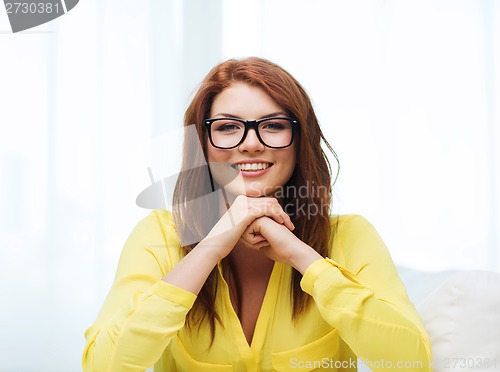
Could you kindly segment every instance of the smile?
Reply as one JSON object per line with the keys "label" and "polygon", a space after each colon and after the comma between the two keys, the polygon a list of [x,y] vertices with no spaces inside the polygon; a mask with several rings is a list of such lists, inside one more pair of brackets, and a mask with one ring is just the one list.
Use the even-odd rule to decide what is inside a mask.
{"label": "smile", "polygon": [[241,171],[257,171],[264,170],[272,166],[272,163],[242,163],[238,164],[235,164],[233,167]]}

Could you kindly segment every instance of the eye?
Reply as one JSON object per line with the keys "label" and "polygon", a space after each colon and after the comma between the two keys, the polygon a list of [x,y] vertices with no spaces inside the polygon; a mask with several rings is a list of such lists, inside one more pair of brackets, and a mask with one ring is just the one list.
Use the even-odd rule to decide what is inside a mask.
{"label": "eye", "polygon": [[292,126],[291,125],[289,121],[285,119],[271,119],[271,120],[263,122],[261,128],[261,129],[266,131],[269,132],[278,132],[283,131],[288,129]]}
{"label": "eye", "polygon": [[277,130],[284,129],[284,126],[282,124],[275,122],[268,122],[270,123],[265,123],[265,126],[264,124],[263,129]]}
{"label": "eye", "polygon": [[243,124],[236,121],[226,120],[222,120],[218,121],[213,122],[213,130],[218,132],[230,134],[231,133],[237,132],[243,129]]}

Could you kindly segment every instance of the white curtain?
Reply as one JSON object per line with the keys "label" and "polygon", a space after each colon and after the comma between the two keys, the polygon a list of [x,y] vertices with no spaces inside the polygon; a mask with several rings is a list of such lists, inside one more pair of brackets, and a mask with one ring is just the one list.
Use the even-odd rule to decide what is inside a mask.
{"label": "white curtain", "polygon": [[335,209],[336,213],[359,213],[368,218],[382,235],[398,264],[426,270],[458,269],[456,268],[500,270],[500,151],[499,100],[500,4],[494,1],[428,0],[366,0],[344,1],[318,0],[229,1],[231,13],[226,19],[227,29],[242,32],[224,32],[225,44],[224,56],[258,54],[277,62],[286,68],[301,81],[310,94],[327,137],[340,157],[341,173],[335,191],[336,196]]}
{"label": "white curtain", "polygon": [[151,183],[148,166],[156,180],[175,172],[179,161],[179,129],[189,97],[209,69],[223,58],[258,55],[276,62],[296,76],[310,94],[328,139],[340,156],[341,170],[335,193],[335,213],[361,213],[373,223],[386,242],[397,263],[431,271],[451,268],[500,270],[500,231],[498,90],[500,74],[494,61],[499,59],[499,4],[494,1],[420,1],[235,0],[138,2],[128,0],[99,2],[84,0],[65,16],[26,32],[11,35],[6,14],[0,17],[0,261],[2,304],[0,308],[0,371],[79,371],[84,329],[92,323],[113,279],[121,248],[132,227],[149,212],[134,205],[136,196]]}

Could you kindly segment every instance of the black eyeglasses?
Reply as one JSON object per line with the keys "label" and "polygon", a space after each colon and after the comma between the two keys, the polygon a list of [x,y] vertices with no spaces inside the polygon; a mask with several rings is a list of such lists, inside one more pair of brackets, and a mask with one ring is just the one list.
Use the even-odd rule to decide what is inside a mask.
{"label": "black eyeglasses", "polygon": [[230,149],[239,146],[245,139],[248,133],[249,129],[254,129],[258,138],[261,143],[270,148],[285,148],[290,146],[293,142],[295,132],[300,129],[299,123],[296,119],[285,117],[272,117],[255,120],[245,120],[234,118],[213,118],[204,120],[204,125],[208,131],[210,141],[213,146],[220,149]]}

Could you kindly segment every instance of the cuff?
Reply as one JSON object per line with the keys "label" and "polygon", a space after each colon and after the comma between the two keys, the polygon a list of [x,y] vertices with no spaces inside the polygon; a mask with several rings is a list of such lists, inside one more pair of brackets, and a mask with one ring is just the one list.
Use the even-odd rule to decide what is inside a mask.
{"label": "cuff", "polygon": [[191,292],[175,286],[166,282],[161,280],[152,285],[151,291],[155,294],[170,301],[177,303],[189,309],[192,307],[197,297],[196,295]]}
{"label": "cuff", "polygon": [[311,264],[306,270],[300,283],[302,290],[308,294],[312,295],[312,291],[314,284],[316,280],[322,272],[334,266],[336,267],[338,265],[332,260],[328,258],[324,259],[319,259]]}

